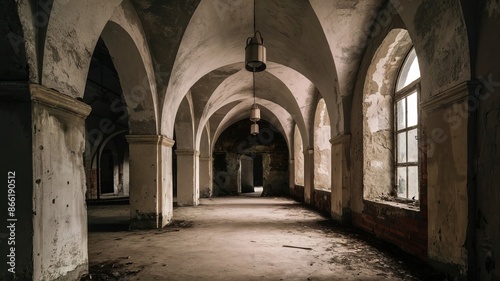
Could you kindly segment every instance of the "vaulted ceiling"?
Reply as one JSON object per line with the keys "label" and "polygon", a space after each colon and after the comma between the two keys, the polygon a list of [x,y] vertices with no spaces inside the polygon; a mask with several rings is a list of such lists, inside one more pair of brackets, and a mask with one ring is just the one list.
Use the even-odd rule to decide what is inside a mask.
{"label": "vaulted ceiling", "polygon": [[[199,137],[207,122],[215,134],[237,121],[248,117],[248,111],[253,101],[252,84],[252,74],[244,69],[244,50],[247,37],[253,35],[253,13],[255,8],[255,28],[262,33],[267,51],[268,68],[265,72],[256,74],[256,90],[257,102],[262,109],[263,118],[270,121],[291,140],[295,123],[302,133],[306,146],[318,99],[325,98],[334,125],[342,131],[341,98],[350,94],[361,56],[373,21],[383,1],[379,0],[362,1],[356,0],[296,0],[254,1],[250,0],[174,1],[133,0],[133,4],[141,20],[149,45],[155,70],[162,75],[157,75],[160,103],[165,105],[162,115],[167,117],[172,108],[178,108],[187,94],[191,94],[192,110],[191,114],[178,112],[177,119],[191,117],[195,119],[194,131]],[[173,128],[175,117],[162,118],[162,128],[169,131]]]}

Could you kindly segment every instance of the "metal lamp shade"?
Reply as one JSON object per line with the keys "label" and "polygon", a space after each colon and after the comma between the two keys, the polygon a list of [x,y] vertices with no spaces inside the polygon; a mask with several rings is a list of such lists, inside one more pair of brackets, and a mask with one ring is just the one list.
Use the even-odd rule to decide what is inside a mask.
{"label": "metal lamp shade", "polygon": [[251,133],[252,135],[256,135],[259,134],[259,125],[257,123],[253,123],[251,126]]}
{"label": "metal lamp shade", "polygon": [[266,70],[266,49],[263,43],[263,39],[260,32],[256,31],[254,36],[247,39],[247,44],[245,50],[245,66],[246,70],[253,72],[260,72]]}
{"label": "metal lamp shade", "polygon": [[256,104],[253,104],[251,108],[250,120],[253,122],[256,122],[260,120],[260,110]]}

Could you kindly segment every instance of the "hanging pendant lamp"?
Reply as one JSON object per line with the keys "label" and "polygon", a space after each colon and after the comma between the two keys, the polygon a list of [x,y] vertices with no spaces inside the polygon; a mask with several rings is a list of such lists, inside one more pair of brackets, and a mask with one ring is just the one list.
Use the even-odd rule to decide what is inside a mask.
{"label": "hanging pendant lamp", "polygon": [[250,120],[253,122],[256,122],[260,120],[260,110],[256,103],[255,82],[255,71],[253,74],[253,94],[254,102],[251,108],[250,116]]}
{"label": "hanging pendant lamp", "polygon": [[254,135],[258,134],[259,132],[259,126],[256,122],[260,120],[260,110],[256,103],[255,84],[255,72],[253,72],[253,94],[254,102],[251,108],[250,116],[250,120],[254,123],[251,126],[251,134]]}
{"label": "hanging pendant lamp", "polygon": [[255,121],[251,126],[251,133],[252,135],[256,135],[259,134],[259,126]]}
{"label": "hanging pendant lamp", "polygon": [[254,1],[254,10],[253,27],[254,33],[253,37],[248,37],[246,42],[245,53],[245,66],[246,70],[253,72],[260,72],[266,70],[266,49],[263,44],[264,40],[260,32],[256,31],[255,10],[255,0]]}

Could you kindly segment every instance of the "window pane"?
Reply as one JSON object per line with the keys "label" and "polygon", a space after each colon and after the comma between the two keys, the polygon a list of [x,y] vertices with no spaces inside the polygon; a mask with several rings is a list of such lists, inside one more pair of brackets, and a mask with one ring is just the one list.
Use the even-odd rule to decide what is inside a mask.
{"label": "window pane", "polygon": [[407,198],[407,172],[406,167],[398,167],[397,170],[397,196],[403,198]]}
{"label": "window pane", "polygon": [[411,199],[419,200],[419,189],[418,170],[418,166],[412,166],[408,167],[408,198]]}
{"label": "window pane", "polygon": [[410,84],[417,79],[420,78],[420,73],[418,61],[416,54],[415,49],[412,49],[406,58],[399,75],[397,83],[396,91],[398,91]]}
{"label": "window pane", "polygon": [[414,126],[418,124],[418,107],[417,94],[416,92],[407,97],[407,111],[408,117],[407,115],[408,121],[408,127]]}
{"label": "window pane", "polygon": [[408,72],[404,86],[406,86],[410,84],[412,82],[420,78],[420,74],[419,65],[417,57],[415,57],[410,66]]}
{"label": "window pane", "polygon": [[413,129],[413,130],[408,131],[408,145],[407,149],[408,153],[407,156],[408,158],[408,162],[418,162],[418,142],[417,138],[418,134],[417,129]]}
{"label": "window pane", "polygon": [[397,139],[397,162],[400,163],[405,163],[407,162],[407,158],[406,139],[406,132],[401,132],[403,133],[399,133]]}
{"label": "window pane", "polygon": [[397,102],[397,129],[400,130],[406,128],[406,121],[405,117],[406,113],[405,103],[405,99],[403,99]]}

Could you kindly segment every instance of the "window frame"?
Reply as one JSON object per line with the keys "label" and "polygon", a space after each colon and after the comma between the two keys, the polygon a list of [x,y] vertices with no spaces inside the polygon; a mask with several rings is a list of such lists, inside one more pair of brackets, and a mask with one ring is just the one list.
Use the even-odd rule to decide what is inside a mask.
{"label": "window frame", "polygon": [[[408,203],[416,201],[420,202],[421,194],[421,172],[421,159],[421,120],[422,112],[420,106],[420,98],[421,86],[420,88],[421,77],[413,81],[409,84],[401,89],[397,90],[400,83],[401,74],[406,65],[410,54],[415,50],[413,46],[407,53],[404,61],[399,70],[395,83],[393,98],[393,114],[394,118],[393,123],[393,141],[394,145],[393,158],[393,164],[394,170],[393,174],[394,182],[392,190],[395,198],[397,202]],[[404,132],[409,133],[407,132],[417,129],[417,162],[407,162],[400,164],[398,161],[398,134]],[[397,103],[402,100],[407,98],[414,93],[416,93],[417,101],[417,110],[418,116],[416,125],[410,127],[406,127],[402,129],[398,129],[398,116]],[[409,198],[408,181],[408,169],[407,174],[406,198],[398,196],[398,181],[397,183],[398,176],[397,169],[400,167],[413,167],[417,166],[417,172],[418,182],[417,187],[418,199],[413,200]],[[408,117],[407,113],[408,111],[407,102],[405,102],[405,127],[408,122]],[[408,135],[406,138],[406,149],[408,149]],[[418,60],[417,55],[413,58]]]}

